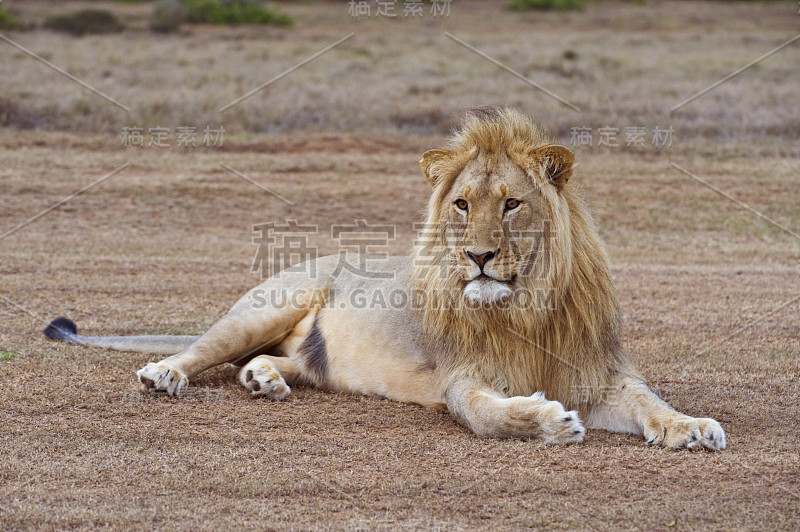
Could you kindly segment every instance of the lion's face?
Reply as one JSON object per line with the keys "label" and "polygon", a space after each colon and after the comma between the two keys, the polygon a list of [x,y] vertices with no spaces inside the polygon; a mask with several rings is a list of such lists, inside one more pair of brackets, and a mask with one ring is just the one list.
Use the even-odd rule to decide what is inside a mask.
{"label": "lion's face", "polygon": [[442,221],[447,228],[447,247],[450,254],[449,261],[457,270],[463,283],[464,296],[475,302],[492,303],[505,299],[523,284],[521,278],[532,274],[534,264],[546,249],[549,214],[546,199],[525,172],[505,155],[493,162],[480,156],[467,163],[444,198],[441,213]]}
{"label": "lion's face", "polygon": [[[448,268],[447,276],[470,302],[492,304],[505,300],[519,291],[546,288],[550,266],[551,241],[556,235],[553,220],[559,201],[559,191],[569,176],[563,169],[572,167],[572,154],[566,148],[551,145],[520,154],[483,154],[476,148],[460,155],[443,150],[434,150],[425,154],[421,163],[434,188],[431,212],[437,217],[436,223],[440,228],[442,241],[439,255]],[[519,295],[537,297],[535,293]]]}

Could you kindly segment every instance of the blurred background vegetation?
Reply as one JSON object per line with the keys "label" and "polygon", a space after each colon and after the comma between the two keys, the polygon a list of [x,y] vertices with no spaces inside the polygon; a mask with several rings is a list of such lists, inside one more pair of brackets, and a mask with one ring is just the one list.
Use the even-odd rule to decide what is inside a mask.
{"label": "blurred background vegetation", "polygon": [[[77,86],[65,87],[65,80],[6,43],[1,43],[3,88],[0,94],[0,127],[107,133],[126,125],[223,124],[240,134],[310,130],[436,135],[448,132],[461,109],[490,103],[518,106],[563,137],[576,125],[665,124],[676,118],[684,138],[780,135],[800,136],[800,118],[780,107],[797,96],[787,80],[796,78],[795,46],[762,63],[671,117],[669,108],[791,37],[799,19],[795,0],[753,1],[599,0],[508,0],[451,2],[449,18],[432,18],[432,1],[424,2],[424,18],[404,18],[402,0],[394,3],[398,18],[377,17],[375,1],[369,17],[352,17],[350,0],[95,0],[59,2],[51,0],[7,1],[0,5],[0,31],[72,74],[125,103],[131,110],[126,114]],[[220,108],[353,31],[358,36],[322,59],[222,114]],[[443,36],[447,30],[513,70],[571,102],[583,111],[578,114]]]}

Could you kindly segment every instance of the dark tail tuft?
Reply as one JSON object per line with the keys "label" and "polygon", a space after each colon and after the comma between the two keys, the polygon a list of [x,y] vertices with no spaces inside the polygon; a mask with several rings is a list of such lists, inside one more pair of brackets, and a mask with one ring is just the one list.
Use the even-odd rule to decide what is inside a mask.
{"label": "dark tail tuft", "polygon": [[68,340],[69,336],[77,334],[77,328],[75,323],[70,319],[63,317],[58,317],[51,322],[43,331],[44,335],[48,338],[54,340]]}

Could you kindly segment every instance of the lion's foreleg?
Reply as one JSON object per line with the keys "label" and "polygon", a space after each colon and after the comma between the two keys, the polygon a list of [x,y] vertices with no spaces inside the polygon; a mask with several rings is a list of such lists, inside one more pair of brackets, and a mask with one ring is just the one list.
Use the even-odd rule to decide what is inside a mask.
{"label": "lion's foreleg", "polygon": [[560,402],[547,400],[541,391],[526,397],[505,397],[477,380],[465,379],[456,382],[447,389],[446,400],[448,408],[462,424],[481,436],[505,438],[511,437],[524,438],[540,438],[550,443],[579,442],[583,440],[585,430],[576,412],[565,410]]}
{"label": "lion's foreleg", "polygon": [[724,449],[726,445],[725,434],[718,422],[710,418],[694,418],[678,412],[661,399],[640,379],[634,377],[621,375],[614,382],[602,400],[593,406],[587,419],[587,427],[643,435],[647,440],[647,444],[660,445],[672,448],[706,448],[716,450]]}

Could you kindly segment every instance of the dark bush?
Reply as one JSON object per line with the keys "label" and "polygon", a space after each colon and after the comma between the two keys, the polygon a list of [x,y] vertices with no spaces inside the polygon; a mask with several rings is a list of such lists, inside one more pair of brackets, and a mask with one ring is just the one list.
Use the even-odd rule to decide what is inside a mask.
{"label": "dark bush", "polygon": [[18,19],[6,11],[6,9],[0,4],[0,29],[5,30],[17,30],[26,29],[26,26]]}
{"label": "dark bush", "polygon": [[167,33],[177,31],[185,20],[187,11],[186,7],[181,0],[159,0],[154,7],[152,16],[150,22],[150,29],[156,32]]}
{"label": "dark bush", "polygon": [[587,0],[513,0],[506,5],[509,9],[522,11],[527,10],[568,10],[583,9],[587,3]]}
{"label": "dark bush", "polygon": [[117,33],[123,30],[124,26],[114,14],[106,10],[90,9],[86,9],[63,15],[51,17],[46,20],[44,24],[45,28],[69,33],[73,35],[79,36],[87,34],[98,34]]}
{"label": "dark bush", "polygon": [[[583,9],[591,2],[598,2],[603,0],[512,0],[506,4],[507,8],[520,11],[535,10],[554,10],[558,11],[573,10],[579,10]],[[646,3],[646,0],[627,0],[629,3],[642,4]]]}

